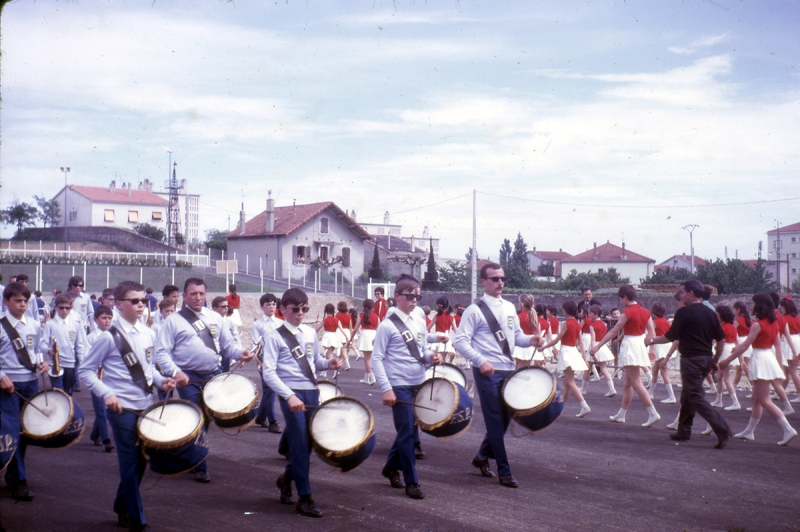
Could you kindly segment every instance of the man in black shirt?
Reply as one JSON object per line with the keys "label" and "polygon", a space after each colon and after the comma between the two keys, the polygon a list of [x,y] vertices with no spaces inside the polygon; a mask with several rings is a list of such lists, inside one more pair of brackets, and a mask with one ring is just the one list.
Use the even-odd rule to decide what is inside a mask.
{"label": "man in black shirt", "polygon": [[[728,425],[719,413],[706,401],[703,386],[704,379],[716,366],[722,351],[724,336],[719,320],[715,312],[702,303],[705,289],[702,283],[696,280],[688,280],[681,284],[683,307],[677,311],[669,331],[664,335],[651,339],[650,344],[679,341],[681,356],[680,370],[682,382],[678,431],[669,438],[678,441],[689,440],[695,412],[708,422],[719,439],[715,447],[721,449],[726,445],[731,433]],[[715,352],[712,357],[713,340],[717,341]]]}

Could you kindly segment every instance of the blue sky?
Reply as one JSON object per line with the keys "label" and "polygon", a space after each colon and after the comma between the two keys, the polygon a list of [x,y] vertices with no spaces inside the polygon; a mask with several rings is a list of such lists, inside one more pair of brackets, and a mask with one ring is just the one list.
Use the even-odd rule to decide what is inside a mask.
{"label": "blue sky", "polygon": [[578,2],[296,2],[196,2],[10,2],[2,11],[1,205],[55,194],[64,182],[59,166],[71,166],[70,183],[105,186],[111,181],[165,181],[170,148],[179,174],[201,198],[201,230],[235,225],[243,198],[248,218],[263,210],[268,189],[281,205],[332,200],[345,210],[356,209],[358,221],[380,221],[387,209],[408,235],[421,235],[424,226],[441,239],[441,255],[462,258],[471,243],[472,189],[478,189],[478,251],[495,258],[502,239],[521,233],[530,247],[578,253],[608,239],[659,261],[689,249],[686,224],[696,224],[695,251],[700,256],[756,257],[758,243],[777,220],[784,225],[800,221],[797,206],[800,135],[799,4],[792,1]]}

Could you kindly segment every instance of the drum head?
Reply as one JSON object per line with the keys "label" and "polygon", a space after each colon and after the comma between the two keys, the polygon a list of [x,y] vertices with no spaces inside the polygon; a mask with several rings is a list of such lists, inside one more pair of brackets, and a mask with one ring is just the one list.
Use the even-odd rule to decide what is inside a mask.
{"label": "drum head", "polygon": [[255,385],[246,376],[235,373],[225,373],[214,377],[206,384],[203,390],[203,400],[206,407],[216,416],[222,417],[226,415],[237,415],[255,403],[257,392]]}
{"label": "drum head", "polygon": [[29,438],[36,439],[46,439],[62,432],[73,418],[73,404],[71,398],[62,390],[55,388],[45,392],[40,392],[31,397],[30,402],[44,412],[47,416],[29,404],[23,404],[20,419],[22,433]]}
{"label": "drum head", "polygon": [[335,397],[339,397],[344,395],[341,389],[335,383],[328,381],[318,381],[319,397],[320,403],[324,403],[331,399]]}
{"label": "drum head", "polygon": [[435,426],[451,418],[457,406],[458,391],[456,385],[449,379],[437,377],[423,382],[416,393],[413,401],[415,405],[414,410],[415,417],[422,426]]}
{"label": "drum head", "polygon": [[368,408],[355,399],[346,397],[336,397],[318,407],[311,419],[309,429],[313,441],[320,447],[330,452],[338,453],[347,451],[361,445],[371,432],[373,427],[372,415]]}
{"label": "drum head", "polygon": [[198,407],[191,403],[184,401],[172,400],[165,405],[158,403],[149,407],[138,421],[139,436],[145,441],[145,446],[153,446],[165,448],[177,447],[193,440],[202,426],[203,418],[202,414]]}
{"label": "drum head", "polygon": [[502,395],[505,404],[514,411],[534,411],[547,405],[551,400],[556,390],[555,378],[546,369],[533,367],[519,369],[509,377],[503,386]]}
{"label": "drum head", "polygon": [[426,379],[430,379],[434,377],[434,367],[435,367],[435,376],[447,379],[460,385],[466,389],[467,387],[467,382],[466,377],[463,371],[455,365],[446,363],[426,369]]}

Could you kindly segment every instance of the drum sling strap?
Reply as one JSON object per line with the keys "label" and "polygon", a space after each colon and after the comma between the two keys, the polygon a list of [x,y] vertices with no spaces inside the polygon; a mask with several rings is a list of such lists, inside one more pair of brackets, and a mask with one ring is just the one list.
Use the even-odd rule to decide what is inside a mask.
{"label": "drum sling strap", "polygon": [[153,388],[152,385],[148,385],[144,370],[139,360],[127,340],[115,326],[112,326],[108,329],[112,337],[132,378],[133,382],[146,393],[151,393]]}
{"label": "drum sling strap", "polygon": [[8,336],[19,361],[24,367],[33,372],[35,372],[35,366],[31,360],[30,355],[26,347],[25,343],[20,337],[18,332],[11,324],[7,317],[3,317],[0,321],[0,323]]}
{"label": "drum sling strap", "polygon": [[486,320],[489,327],[501,348],[504,354],[510,358],[512,358],[511,352],[508,341],[494,315],[485,302],[481,299],[476,303],[482,312]]}
{"label": "drum sling strap", "polygon": [[395,326],[403,339],[412,357],[424,365],[424,359],[419,350],[419,347],[411,331],[406,326],[401,318],[395,313],[390,316],[389,318]]}
{"label": "drum sling strap", "polygon": [[277,331],[283,339],[301,370],[304,376],[316,385],[318,384],[308,358],[296,338],[288,329],[285,325],[281,325],[277,330]]}
{"label": "drum sling strap", "polygon": [[210,331],[203,321],[188,307],[185,307],[177,313],[180,315],[190,323],[195,330],[205,346],[212,350],[218,354],[216,346]]}

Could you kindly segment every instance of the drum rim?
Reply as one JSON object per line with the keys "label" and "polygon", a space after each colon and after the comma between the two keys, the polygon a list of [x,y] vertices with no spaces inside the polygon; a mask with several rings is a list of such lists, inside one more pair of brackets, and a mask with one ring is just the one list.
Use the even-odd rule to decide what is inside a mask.
{"label": "drum rim", "polygon": [[[374,417],[370,408],[364,403],[357,398],[344,396],[337,396],[316,407],[308,423],[309,430],[308,433],[314,447],[327,458],[332,459],[350,455],[365,445],[374,432]],[[318,443],[311,430],[315,418],[323,407],[336,401],[352,401],[357,403],[363,407],[367,412],[369,417],[369,427],[364,438],[355,445],[345,450],[339,451],[330,450]]]}
{"label": "drum rim", "polygon": [[[319,389],[319,384],[329,384],[335,387],[338,393],[332,398],[340,397],[344,397],[345,395],[341,387],[334,382],[328,379],[318,379],[317,384]],[[326,403],[333,398],[320,402],[320,406]]]}
{"label": "drum rim", "polygon": [[[503,403],[510,412],[512,417],[522,417],[530,415],[544,409],[552,402],[558,391],[558,383],[556,377],[548,370],[544,368],[532,366],[528,366],[516,370],[504,380],[500,391],[500,395]],[[553,388],[550,394],[544,402],[537,406],[529,409],[522,410],[518,410],[509,405],[505,399],[505,389],[507,384],[516,374],[528,370],[535,370],[544,371],[549,374],[553,382]]]}
{"label": "drum rim", "polygon": [[58,388],[53,388],[48,390],[43,390],[33,395],[29,400],[30,402],[37,396],[47,392],[55,392],[62,395],[68,399],[69,409],[69,416],[64,424],[57,430],[45,435],[34,435],[26,431],[24,424],[24,412],[30,405],[26,403],[22,406],[19,417],[21,430],[20,435],[32,440],[46,440],[57,436],[63,433],[73,420],[75,414],[75,410],[73,401],[69,394]]}
{"label": "drum rim", "polygon": [[[259,396],[257,387],[253,384],[251,380],[243,375],[235,374],[236,373],[226,372],[215,376],[208,381],[203,389],[203,404],[208,414],[212,419],[229,420],[237,418],[250,412],[253,408]],[[252,386],[255,393],[254,397],[250,403],[245,407],[235,412],[228,413],[224,412],[219,412],[209,407],[205,400],[205,391],[210,383],[219,378],[226,375],[238,375],[244,378]]]}
{"label": "drum rim", "polygon": [[[440,422],[433,424],[429,424],[422,422],[417,418],[414,422],[423,430],[435,430],[449,423],[459,404],[455,403],[446,418]],[[416,398],[422,389],[425,383],[431,381],[440,380],[448,382],[454,387],[457,397],[459,396],[457,384],[443,377],[434,377],[423,382],[414,394],[412,398],[412,403],[416,403]]]}
{"label": "drum rim", "polygon": [[[451,363],[445,362],[441,364],[435,365],[441,367],[443,366],[447,366],[456,370],[461,374],[464,380],[465,386],[463,386],[466,390],[466,384],[468,384],[467,376],[465,372],[460,368],[456,365]],[[430,366],[432,367],[427,369],[430,369],[434,367],[435,366]]]}
{"label": "drum rim", "polygon": [[147,414],[156,409],[163,407],[165,403],[163,401],[155,403],[143,410],[141,416],[137,421],[137,432],[140,440],[142,441],[143,447],[159,450],[171,450],[193,441],[202,430],[204,422],[203,413],[198,406],[191,402],[180,399],[171,399],[166,401],[166,404],[177,404],[188,405],[195,409],[199,415],[199,419],[198,426],[187,436],[180,440],[167,443],[165,442],[155,442],[143,435],[139,429],[140,425]]}

